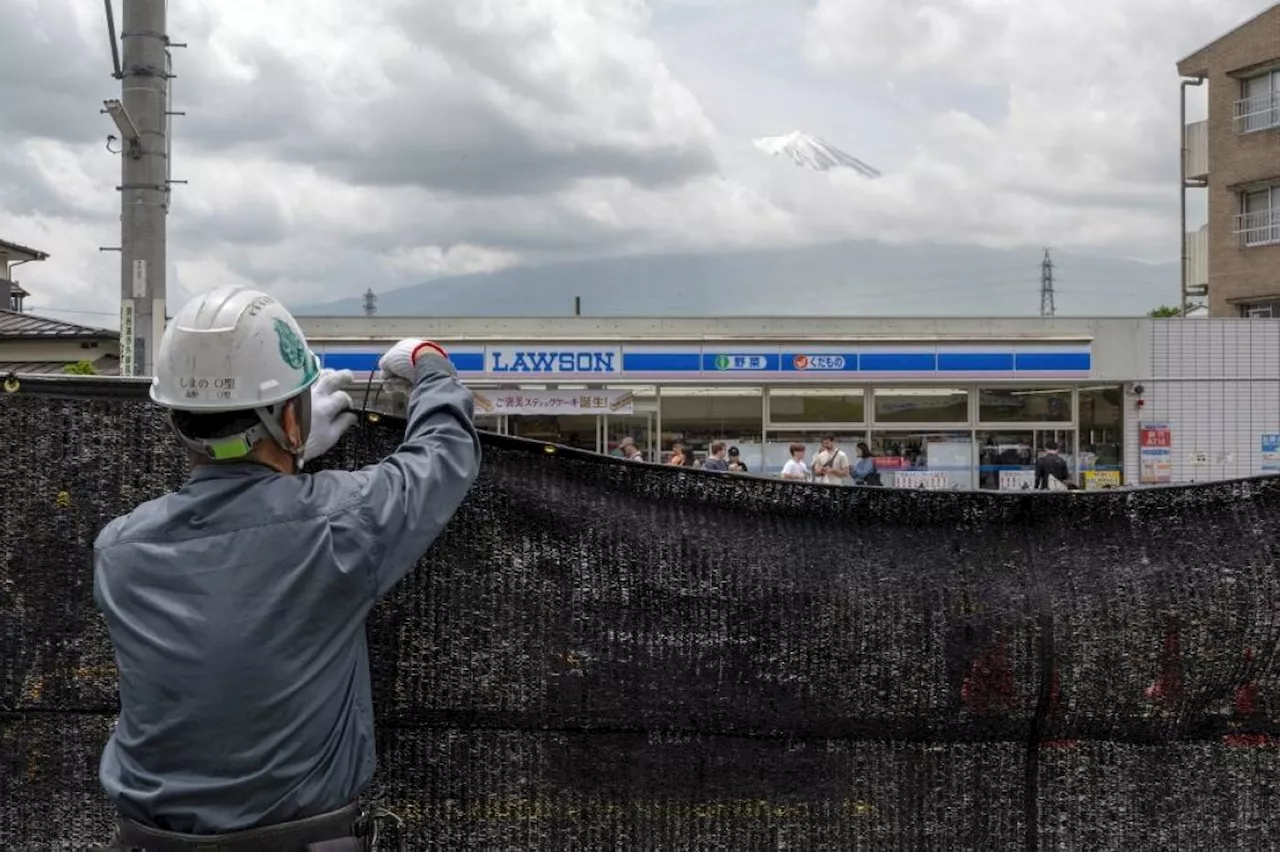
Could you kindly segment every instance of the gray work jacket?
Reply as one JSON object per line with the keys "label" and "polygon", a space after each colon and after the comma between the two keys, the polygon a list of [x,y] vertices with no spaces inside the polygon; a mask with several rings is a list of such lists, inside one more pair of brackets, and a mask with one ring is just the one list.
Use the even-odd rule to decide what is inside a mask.
{"label": "gray work jacket", "polygon": [[141,505],[103,528],[95,543],[94,598],[107,623],[118,666],[121,712],[100,764],[100,781],[121,815],[150,826],[203,835],[275,824],[340,808],[358,797],[375,771],[375,748],[365,618],[377,601],[411,570],[454,514],[478,474],[482,450],[473,423],[473,399],[447,359],[425,353],[417,362],[404,441],[391,456],[359,470],[284,475],[258,463],[198,466],[181,489]]}

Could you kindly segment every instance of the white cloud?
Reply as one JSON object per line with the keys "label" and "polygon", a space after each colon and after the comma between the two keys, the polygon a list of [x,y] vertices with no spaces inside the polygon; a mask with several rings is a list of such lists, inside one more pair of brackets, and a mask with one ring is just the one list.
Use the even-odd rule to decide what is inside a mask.
{"label": "white cloud", "polygon": [[924,143],[927,157],[961,164],[982,183],[1030,193],[1043,193],[1065,203],[1102,194],[1123,203],[1137,196],[1166,200],[1178,185],[1176,140],[1178,107],[1176,60],[1259,11],[1258,0],[1076,0],[1072,3],[1013,0],[955,0],[951,2],[856,0],[819,0],[808,21],[807,56],[819,67],[834,73],[872,73],[925,86],[940,79],[964,85],[995,87],[1004,92],[1006,113],[1000,120],[983,122],[957,108],[939,115]]}
{"label": "white cloud", "polygon": [[395,274],[411,276],[418,281],[440,276],[492,272],[515,265],[519,259],[516,254],[465,244],[447,247],[433,246],[399,247],[379,259],[383,266]]}
{"label": "white cloud", "polygon": [[[175,52],[175,100],[174,177],[190,183],[175,188],[170,226],[171,295],[229,281],[249,281],[296,302],[316,302],[394,288],[446,274],[493,271],[521,263],[621,253],[782,245],[855,237],[1154,251],[1176,247],[1176,59],[1258,11],[1252,0],[1079,0],[1072,4],[1011,0],[813,0],[801,41],[788,42],[803,5],[797,0],[383,0],[277,0],[267,3],[173,0],[170,33],[191,47]],[[37,304],[115,313],[120,255],[97,250],[119,242],[119,160],[102,146],[111,123],[97,113],[102,99],[116,95],[103,23],[76,0],[0,2],[0,31],[30,34],[7,43],[0,68],[0,238],[36,245],[53,256],[21,270]],[[771,74],[771,104],[790,86],[814,123],[856,112],[874,90],[880,111],[859,125],[858,138],[829,140],[860,157],[863,137],[900,153],[880,180],[811,173],[759,153],[711,124],[708,104],[672,71],[650,17],[696,14],[700,32],[734,34],[714,53],[747,65],[768,67],[735,85],[729,65],[716,82],[716,113],[734,115],[734,124],[788,131],[751,88]],[[820,81],[826,98],[798,97]]]}

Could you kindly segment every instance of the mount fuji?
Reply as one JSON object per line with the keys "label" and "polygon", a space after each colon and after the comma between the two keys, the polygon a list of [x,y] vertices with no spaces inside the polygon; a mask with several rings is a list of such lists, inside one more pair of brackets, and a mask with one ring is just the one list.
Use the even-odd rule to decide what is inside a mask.
{"label": "mount fuji", "polygon": [[822,172],[842,168],[848,168],[867,178],[881,177],[880,171],[818,137],[801,131],[797,131],[783,135],[762,137],[752,141],[758,150],[773,156],[786,156],[799,166]]}

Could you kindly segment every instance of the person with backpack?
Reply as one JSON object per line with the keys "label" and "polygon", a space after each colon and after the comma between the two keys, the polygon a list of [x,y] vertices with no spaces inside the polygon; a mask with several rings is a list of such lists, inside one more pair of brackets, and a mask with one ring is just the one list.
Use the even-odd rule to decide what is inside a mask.
{"label": "person with backpack", "polygon": [[875,465],[874,458],[866,442],[859,442],[856,446],[856,453],[857,459],[854,465],[852,475],[854,484],[861,485],[880,485],[881,481]]}
{"label": "person with backpack", "polygon": [[1066,490],[1065,486],[1070,476],[1067,463],[1059,454],[1057,442],[1050,441],[1045,444],[1044,448],[1045,452],[1036,462],[1034,484],[1035,490]]}

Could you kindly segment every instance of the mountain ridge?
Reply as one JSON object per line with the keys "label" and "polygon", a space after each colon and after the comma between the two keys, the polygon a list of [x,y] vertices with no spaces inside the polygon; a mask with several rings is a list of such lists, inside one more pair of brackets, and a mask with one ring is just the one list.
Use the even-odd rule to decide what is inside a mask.
{"label": "mountain ridge", "polygon": [[[1039,315],[1039,277],[1043,248],[1002,249],[932,244],[894,245],[865,240],[786,248],[581,259],[536,266],[516,266],[494,272],[439,277],[421,284],[388,290],[369,282],[357,282],[350,298],[296,307],[298,315],[362,315],[361,293],[370,285],[378,297],[378,314],[396,316],[571,316],[575,297],[581,297],[583,313],[590,316],[726,316],[767,315],[961,316],[1002,317]],[[1155,263],[1055,252],[1057,316],[1141,316],[1156,306],[1177,299],[1178,262]]]}

